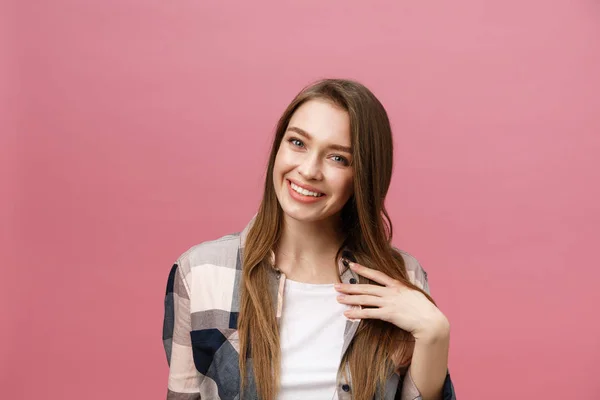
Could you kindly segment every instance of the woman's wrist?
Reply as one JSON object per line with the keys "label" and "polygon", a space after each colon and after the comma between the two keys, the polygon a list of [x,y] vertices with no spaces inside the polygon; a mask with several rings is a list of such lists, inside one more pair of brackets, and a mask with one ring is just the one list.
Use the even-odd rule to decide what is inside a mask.
{"label": "woman's wrist", "polygon": [[425,343],[442,342],[449,341],[450,331],[450,324],[447,318],[440,312],[440,315],[427,321],[421,328],[412,333],[417,344],[420,342]]}

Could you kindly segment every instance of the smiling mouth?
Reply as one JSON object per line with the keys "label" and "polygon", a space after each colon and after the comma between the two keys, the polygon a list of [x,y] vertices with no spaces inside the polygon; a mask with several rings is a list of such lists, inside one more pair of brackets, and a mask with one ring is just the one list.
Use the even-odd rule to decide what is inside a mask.
{"label": "smiling mouth", "polygon": [[290,181],[290,186],[293,190],[299,194],[310,197],[320,197],[324,196],[324,194],[307,190],[307,189],[302,188]]}

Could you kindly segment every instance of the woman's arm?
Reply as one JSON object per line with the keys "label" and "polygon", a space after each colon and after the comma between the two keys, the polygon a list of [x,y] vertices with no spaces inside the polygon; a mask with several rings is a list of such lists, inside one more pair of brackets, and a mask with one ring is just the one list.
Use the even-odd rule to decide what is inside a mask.
{"label": "woman's arm", "polygon": [[[382,285],[358,284],[340,284],[335,287],[343,294],[337,299],[342,303],[352,305],[370,306],[372,307],[345,311],[346,316],[355,319],[379,319],[393,324],[412,334],[416,340],[410,368],[403,381],[400,398],[404,400],[455,400],[454,390],[448,374],[449,324],[445,316],[422,292],[412,289],[381,272],[350,261],[349,267],[357,273]],[[420,268],[409,271],[411,283],[422,289],[425,293],[429,293],[425,272]],[[418,272],[420,277],[413,276]]]}
{"label": "woman's arm", "polygon": [[167,396],[167,400],[200,400],[199,385],[199,374],[194,364],[190,335],[191,327],[190,302],[189,291],[182,276],[179,266],[175,264],[172,268],[168,280],[165,301],[165,310],[163,326],[163,342],[169,365],[169,372]]}
{"label": "woman's arm", "polygon": [[450,328],[447,319],[445,317],[432,322],[430,330],[419,332],[415,332],[415,345],[411,363],[408,373],[410,377],[421,394],[423,400],[438,400],[442,399],[442,392],[447,373]]}

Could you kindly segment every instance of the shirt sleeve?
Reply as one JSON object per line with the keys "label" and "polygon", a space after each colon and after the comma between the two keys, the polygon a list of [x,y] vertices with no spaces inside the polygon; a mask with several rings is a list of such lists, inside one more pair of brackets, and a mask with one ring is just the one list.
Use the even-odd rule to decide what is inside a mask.
{"label": "shirt sleeve", "polygon": [[191,329],[190,299],[189,291],[178,264],[174,264],[170,271],[166,291],[163,330],[163,343],[169,368],[167,400],[200,400],[200,376],[194,364],[190,335]]}
{"label": "shirt sleeve", "polygon": [[[412,256],[405,253],[401,252],[405,261],[408,275],[411,282],[428,294],[430,294],[429,284],[426,271],[422,267],[418,261]],[[409,368],[405,375],[401,376],[400,384],[397,393],[396,398],[402,400],[421,400],[422,398],[421,394],[415,384],[410,374],[410,370]],[[448,371],[443,385],[442,394],[442,400],[456,400],[456,396],[449,372]]]}

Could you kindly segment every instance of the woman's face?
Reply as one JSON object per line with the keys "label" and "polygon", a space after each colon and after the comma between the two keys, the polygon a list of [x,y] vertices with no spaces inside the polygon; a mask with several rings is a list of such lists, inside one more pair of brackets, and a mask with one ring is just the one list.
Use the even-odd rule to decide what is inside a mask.
{"label": "woman's face", "polygon": [[353,174],[349,117],[346,111],[326,100],[315,99],[306,102],[297,109],[290,121],[277,153],[273,173],[274,188],[279,202],[286,215],[300,221],[315,221],[326,220],[333,216],[337,216],[353,193]]}

